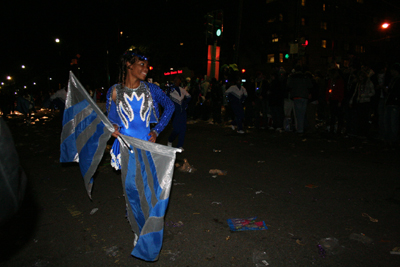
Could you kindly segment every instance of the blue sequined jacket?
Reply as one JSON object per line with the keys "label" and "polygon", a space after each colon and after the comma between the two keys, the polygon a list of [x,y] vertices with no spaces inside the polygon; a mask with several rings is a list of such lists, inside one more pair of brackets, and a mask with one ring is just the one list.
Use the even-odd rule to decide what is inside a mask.
{"label": "blue sequined jacket", "polygon": [[[157,135],[162,132],[169,122],[174,112],[175,108],[173,103],[165,93],[156,85],[151,83],[143,82],[150,90],[151,96],[153,101],[153,105],[152,109],[153,113],[151,117],[150,123],[157,123],[151,131],[155,131]],[[111,93],[118,84],[115,84],[108,89],[107,96],[106,109],[107,115],[110,111],[111,103],[112,100]],[[159,106],[160,104],[163,108],[162,116],[160,117]],[[116,123],[120,126],[123,123]]]}

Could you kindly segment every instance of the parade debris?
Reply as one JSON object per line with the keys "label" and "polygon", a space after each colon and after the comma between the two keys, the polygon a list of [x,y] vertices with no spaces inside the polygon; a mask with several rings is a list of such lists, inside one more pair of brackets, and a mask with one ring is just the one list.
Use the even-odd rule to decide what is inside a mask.
{"label": "parade debris", "polygon": [[[343,247],[339,245],[339,241],[335,238],[331,237],[327,238],[324,238],[319,241],[319,245],[320,245],[319,249],[323,248],[322,249],[326,252],[325,253],[333,255],[338,254],[342,251]],[[321,256],[325,256],[321,250],[319,252]]]}
{"label": "parade debris", "polygon": [[91,210],[90,215],[92,215],[98,211],[98,208],[95,208]]}
{"label": "parade debris", "polygon": [[400,247],[397,247],[393,248],[390,252],[390,254],[400,255]]}
{"label": "parade debris", "polygon": [[256,267],[269,266],[269,263],[267,262],[268,258],[266,252],[264,252],[256,250],[256,251],[253,252],[253,263],[254,263]]}
{"label": "parade debris", "polygon": [[352,233],[349,237],[350,239],[355,240],[361,242],[365,244],[369,244],[372,243],[373,240],[365,235],[366,234],[360,233],[362,234]]}
{"label": "parade debris", "polygon": [[196,171],[196,169],[191,166],[188,162],[187,159],[184,159],[184,163],[181,167],[179,164],[174,165],[179,168],[178,170],[182,172],[185,172],[192,173]]}
{"label": "parade debris", "polygon": [[362,213],[363,218],[364,217],[368,217],[369,218],[371,222],[378,222],[378,220],[373,218],[367,214],[366,213]]}
{"label": "parade debris", "polygon": [[215,169],[210,169],[209,173],[211,174],[226,175],[227,175],[227,171],[223,170]]}
{"label": "parade debris", "polygon": [[264,230],[268,229],[264,221],[261,221],[257,222],[254,220],[258,217],[252,217],[248,218],[237,218],[229,219],[227,220],[231,231],[237,231],[256,230]]}

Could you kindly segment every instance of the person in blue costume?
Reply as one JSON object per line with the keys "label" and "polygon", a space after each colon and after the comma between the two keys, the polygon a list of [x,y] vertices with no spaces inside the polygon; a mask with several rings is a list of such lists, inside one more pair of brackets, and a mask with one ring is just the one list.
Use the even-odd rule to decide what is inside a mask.
{"label": "person in blue costume", "polygon": [[[139,51],[135,49],[123,54],[120,60],[120,71],[117,84],[113,85],[108,91],[107,96],[106,108],[110,122],[113,124],[115,130],[112,136],[117,137],[121,134],[155,143],[157,137],[169,122],[174,111],[174,104],[158,86],[154,84],[145,82],[148,72],[148,59]],[[117,170],[121,169],[121,158],[119,138],[116,138],[110,151],[111,157],[111,165]],[[125,182],[125,194],[136,190],[130,190],[134,187],[135,177],[129,177],[129,181]],[[164,110],[160,118],[159,114],[159,104]],[[150,123],[157,123],[151,130]],[[135,232],[135,244],[138,237]]]}
{"label": "person in blue costume", "polygon": [[[126,135],[140,139],[149,141],[154,143],[160,132],[165,128],[174,112],[174,105],[161,89],[155,84],[145,82],[148,71],[148,60],[137,49],[124,53],[120,60],[120,71],[118,83],[114,85],[108,90],[106,108],[108,112],[108,118],[114,126],[115,131],[111,136],[118,137],[120,133]],[[119,139],[116,139],[111,149],[112,165],[115,169],[120,169]],[[164,109],[161,117],[159,117],[159,103]],[[152,130],[150,128],[150,123],[157,123]]]}
{"label": "person in blue costume", "polygon": [[172,124],[173,130],[168,139],[168,146],[172,146],[172,143],[178,135],[178,143],[177,147],[183,150],[183,146],[186,132],[187,116],[186,110],[190,101],[191,96],[181,85],[182,80],[180,76],[176,76],[174,79],[174,85],[167,90],[167,94],[173,102],[175,106],[175,110]]}

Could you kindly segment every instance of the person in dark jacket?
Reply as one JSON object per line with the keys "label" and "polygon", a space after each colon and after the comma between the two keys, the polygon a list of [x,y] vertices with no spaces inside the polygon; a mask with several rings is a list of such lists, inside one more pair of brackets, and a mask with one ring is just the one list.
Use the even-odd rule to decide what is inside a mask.
{"label": "person in dark jacket", "polygon": [[287,85],[289,89],[290,95],[293,100],[294,104],[294,110],[297,121],[296,126],[296,130],[298,134],[303,135],[304,133],[304,126],[306,111],[310,90],[313,86],[311,81],[303,72],[301,66],[296,66],[295,71],[289,78]]}
{"label": "person in dark jacket", "polygon": [[391,74],[392,78],[388,87],[387,91],[387,95],[385,103],[384,120],[384,125],[385,129],[384,134],[384,139],[386,143],[390,146],[392,146],[398,143],[399,125],[400,101],[400,63],[395,63],[397,64],[392,65],[390,69]]}

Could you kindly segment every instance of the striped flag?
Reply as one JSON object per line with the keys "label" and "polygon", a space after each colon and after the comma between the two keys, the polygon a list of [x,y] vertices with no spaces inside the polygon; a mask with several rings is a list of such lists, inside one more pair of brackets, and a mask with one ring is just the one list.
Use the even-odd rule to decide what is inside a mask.
{"label": "striped flag", "polygon": [[[153,261],[157,260],[162,246],[164,222],[164,217],[168,204],[176,154],[182,150],[123,135],[118,136],[120,142],[122,183],[127,207],[128,219],[133,231],[139,235],[131,255],[147,261]],[[107,143],[114,129],[111,123],[94,102],[71,71],[63,121],[63,128],[61,136],[61,151],[60,162],[78,162],[81,170],[89,197],[91,198],[92,178],[103,155]]]}
{"label": "striped flag", "polygon": [[132,252],[133,256],[149,261],[157,261],[162,245],[163,238],[164,218],[168,204],[176,154],[180,150],[175,148],[165,146],[126,136],[122,137],[129,144],[130,150],[125,144],[120,143],[121,159],[121,168],[122,182],[125,193],[125,198],[127,206],[128,218],[133,231],[140,235]]}
{"label": "striped flag", "polygon": [[114,129],[111,123],[96,104],[71,71],[68,85],[68,89],[63,120],[63,126],[61,135],[60,158],[60,162],[78,162],[83,177],[87,192],[91,199],[92,178],[102,158],[108,141]]}

